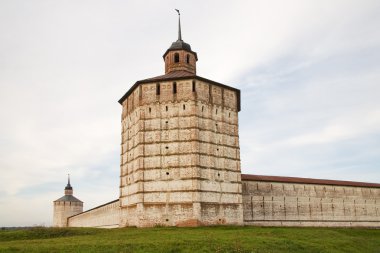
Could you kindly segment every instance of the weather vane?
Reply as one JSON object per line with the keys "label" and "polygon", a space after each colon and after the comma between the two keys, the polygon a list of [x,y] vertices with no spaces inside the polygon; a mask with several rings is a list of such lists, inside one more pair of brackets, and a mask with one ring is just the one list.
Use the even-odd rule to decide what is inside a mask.
{"label": "weather vane", "polygon": [[177,9],[174,10],[178,13],[179,18],[178,23],[178,40],[181,41],[182,41],[181,29],[180,18],[180,11]]}

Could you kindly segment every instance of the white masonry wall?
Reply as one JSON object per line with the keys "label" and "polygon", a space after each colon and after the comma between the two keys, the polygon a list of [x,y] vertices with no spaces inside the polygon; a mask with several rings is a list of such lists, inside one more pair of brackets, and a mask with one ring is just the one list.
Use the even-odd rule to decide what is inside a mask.
{"label": "white masonry wall", "polygon": [[380,188],[344,186],[309,184],[254,181],[242,180],[243,187],[244,225],[273,226],[335,226],[356,227],[360,226],[367,227],[380,227]]}
{"label": "white masonry wall", "polygon": [[117,200],[95,208],[81,213],[77,215],[68,218],[68,227],[88,227],[109,228],[114,228],[119,227],[120,219],[120,209],[119,200]]}

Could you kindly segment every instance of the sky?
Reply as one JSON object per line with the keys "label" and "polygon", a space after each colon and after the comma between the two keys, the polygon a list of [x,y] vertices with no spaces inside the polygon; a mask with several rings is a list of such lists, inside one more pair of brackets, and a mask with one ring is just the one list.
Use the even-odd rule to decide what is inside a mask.
{"label": "sky", "polygon": [[177,38],[177,15],[174,8],[181,9],[182,37],[198,53],[197,75],[241,89],[242,103],[239,118],[239,129],[242,173],[373,182],[380,183],[380,14],[380,1],[321,0],[199,1],[170,1],[74,0],[64,1],[42,0],[0,0],[0,226],[17,226],[52,225],[53,201],[62,196],[69,172],[75,196],[83,201],[85,210],[118,198],[121,106],[116,102],[136,81],[164,74],[163,54]]}

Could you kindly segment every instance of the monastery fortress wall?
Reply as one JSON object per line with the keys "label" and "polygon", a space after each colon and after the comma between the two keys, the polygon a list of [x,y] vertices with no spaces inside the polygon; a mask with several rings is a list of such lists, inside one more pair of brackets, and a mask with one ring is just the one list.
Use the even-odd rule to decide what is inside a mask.
{"label": "monastery fortress wall", "polygon": [[[244,225],[269,226],[309,226],[342,227],[380,227],[380,186],[373,184],[324,180],[314,180],[306,183],[294,182],[309,179],[246,175],[242,174],[242,188]],[[119,227],[120,221],[123,217],[119,201],[115,201],[68,218],[68,226],[77,227],[93,227],[110,228]],[[159,213],[163,210],[155,209]],[[163,224],[157,223],[150,226]]]}
{"label": "monastery fortress wall", "polygon": [[179,37],[164,54],[165,68],[164,75],[138,81],[131,87],[119,101],[122,107],[119,199],[83,212],[83,202],[75,198],[69,180],[65,190],[65,195],[54,202],[54,226],[91,227],[101,227],[105,228],[135,226],[140,227],[167,226],[240,225],[278,226],[355,226],[380,227],[380,184],[297,178],[251,175],[241,175],[238,113],[240,109],[240,90],[196,75],[196,63],[199,57],[183,39],[179,28]]}
{"label": "monastery fortress wall", "polygon": [[89,227],[108,228],[112,228],[119,227],[120,217],[121,217],[120,212],[121,212],[118,198],[117,200],[110,202],[100,206],[78,214],[74,215],[67,219],[67,226],[72,227]]}
{"label": "monastery fortress wall", "polygon": [[342,226],[349,227],[351,226],[380,227],[380,186],[375,184],[326,180],[291,178],[263,176],[249,175],[242,175],[243,191],[244,221],[244,225],[272,226]]}

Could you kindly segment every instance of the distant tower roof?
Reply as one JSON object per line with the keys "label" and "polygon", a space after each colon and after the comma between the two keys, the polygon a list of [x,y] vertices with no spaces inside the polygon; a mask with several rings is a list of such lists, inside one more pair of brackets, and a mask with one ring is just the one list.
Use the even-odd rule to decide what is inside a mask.
{"label": "distant tower roof", "polygon": [[72,195],[66,195],[54,201],[55,202],[69,201],[70,202],[80,202],[84,203],[83,202]]}
{"label": "distant tower roof", "polygon": [[195,56],[197,61],[197,54],[191,50],[191,46],[187,43],[185,43],[182,39],[181,29],[180,14],[179,10],[176,9],[176,10],[178,14],[178,37],[177,41],[173,42],[171,46],[167,50],[163,56],[165,59],[165,57],[168,53],[168,52],[176,50],[184,50],[191,53],[195,54]]}
{"label": "distant tower roof", "polygon": [[64,190],[64,196],[54,201],[55,202],[67,201],[74,202],[82,202],[82,201],[78,199],[73,196],[73,189],[70,183],[70,176],[68,173],[68,181],[66,186]]}

